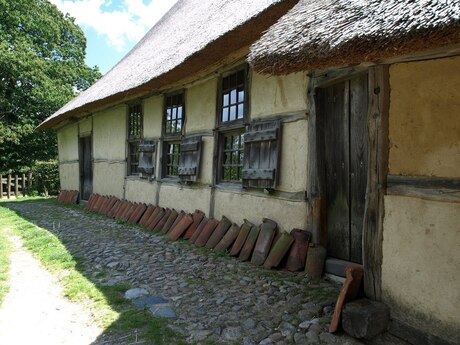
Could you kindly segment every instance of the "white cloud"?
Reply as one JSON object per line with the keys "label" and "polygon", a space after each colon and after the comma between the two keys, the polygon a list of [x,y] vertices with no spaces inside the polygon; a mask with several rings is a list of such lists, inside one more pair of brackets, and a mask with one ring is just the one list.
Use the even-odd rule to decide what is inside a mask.
{"label": "white cloud", "polygon": [[76,19],[76,23],[82,27],[94,29],[98,35],[105,36],[109,44],[116,48],[120,52],[124,50],[125,46],[129,43],[137,42],[174,4],[178,0],[152,0],[145,4],[143,0],[120,0],[116,1],[108,0],[49,0],[54,4],[64,13],[68,13]]}

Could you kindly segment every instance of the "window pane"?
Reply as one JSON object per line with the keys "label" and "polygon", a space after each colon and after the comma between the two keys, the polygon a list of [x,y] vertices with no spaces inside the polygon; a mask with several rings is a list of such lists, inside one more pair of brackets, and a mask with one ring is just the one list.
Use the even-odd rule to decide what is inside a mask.
{"label": "window pane", "polygon": [[176,119],[177,115],[177,110],[178,109],[174,108],[172,110],[172,119]]}
{"label": "window pane", "polygon": [[238,102],[240,103],[244,102],[244,90],[239,89],[238,92]]}
{"label": "window pane", "polygon": [[230,109],[230,116],[229,120],[232,121],[236,119],[236,106],[231,106]]}
{"label": "window pane", "polygon": [[230,78],[230,87],[233,88],[237,86],[237,78],[236,74],[236,73],[229,76]]}
{"label": "window pane", "polygon": [[166,110],[166,118],[167,120],[171,120],[171,110],[172,109],[168,108]]}
{"label": "window pane", "polygon": [[177,132],[180,132],[182,128],[182,120],[180,119],[178,120],[177,121]]}
{"label": "window pane", "polygon": [[223,85],[222,83],[222,87],[224,91],[228,89],[229,87],[229,79],[230,78],[226,77],[222,79]]}
{"label": "window pane", "polygon": [[229,111],[228,107],[226,107],[222,109],[222,122],[225,122],[229,120],[228,115],[229,115]]}
{"label": "window pane", "polygon": [[177,110],[177,118],[180,119],[182,118],[182,110],[183,110],[182,106],[179,106]]}
{"label": "window pane", "polygon": [[223,106],[228,106],[229,104],[229,94],[227,93],[223,95]]}
{"label": "window pane", "polygon": [[237,91],[235,89],[231,91],[230,96],[230,102],[231,104],[235,104],[236,102]]}
{"label": "window pane", "polygon": [[239,85],[244,84],[244,78],[245,72],[246,71],[242,70],[238,72],[237,81],[237,82]]}
{"label": "window pane", "polygon": [[238,119],[240,119],[244,117],[244,104],[238,104]]}

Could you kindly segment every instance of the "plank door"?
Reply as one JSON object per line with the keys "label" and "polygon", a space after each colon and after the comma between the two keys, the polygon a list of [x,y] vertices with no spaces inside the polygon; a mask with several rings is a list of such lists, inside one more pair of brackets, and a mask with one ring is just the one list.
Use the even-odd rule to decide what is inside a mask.
{"label": "plank door", "polygon": [[323,118],[324,129],[324,145],[326,212],[328,243],[328,255],[340,259],[358,263],[362,263],[362,229],[363,225],[367,179],[367,147],[368,143],[367,132],[367,110],[368,106],[367,85],[367,75],[362,75],[319,90],[319,101],[320,113]]}
{"label": "plank door", "polygon": [[92,185],[93,181],[92,170],[92,156],[91,151],[92,141],[91,136],[88,136],[79,138],[80,154],[80,159],[79,157],[80,165],[80,196],[82,200],[87,200],[92,192]]}

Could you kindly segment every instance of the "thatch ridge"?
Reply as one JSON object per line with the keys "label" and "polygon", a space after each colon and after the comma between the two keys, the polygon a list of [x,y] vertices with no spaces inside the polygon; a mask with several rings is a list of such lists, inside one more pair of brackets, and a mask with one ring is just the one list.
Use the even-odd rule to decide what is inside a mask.
{"label": "thatch ridge", "polygon": [[233,51],[246,47],[260,37],[261,33],[265,30],[297,3],[297,0],[259,0],[255,1],[235,0],[179,0],[168,12],[140,41],[130,52],[99,81],[65,105],[41,124],[38,129],[52,128],[67,119],[87,114],[96,108],[142,93],[151,92],[160,87],[175,82],[220,60]]}
{"label": "thatch ridge", "polygon": [[263,35],[261,39],[251,46],[248,60],[257,72],[271,74],[285,74],[293,72],[374,61],[380,59],[388,58],[460,43],[460,0],[301,0],[294,7]]}

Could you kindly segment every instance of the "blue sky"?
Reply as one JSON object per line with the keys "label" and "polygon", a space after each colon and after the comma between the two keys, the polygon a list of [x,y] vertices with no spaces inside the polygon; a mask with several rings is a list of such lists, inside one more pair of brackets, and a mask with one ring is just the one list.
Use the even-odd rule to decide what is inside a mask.
{"label": "blue sky", "polygon": [[64,13],[69,13],[83,30],[87,39],[87,51],[86,62],[90,67],[98,65],[103,75],[120,60],[169,9],[178,0],[49,0],[54,4]]}

